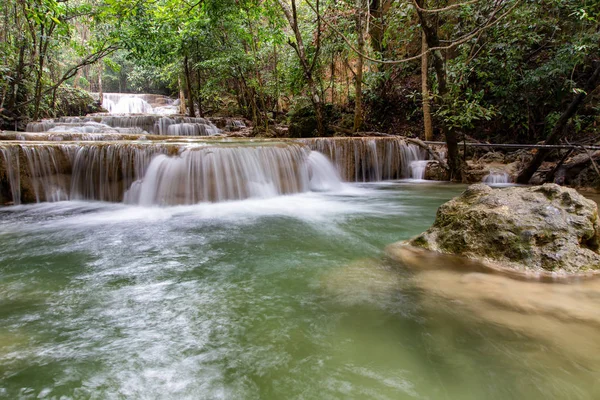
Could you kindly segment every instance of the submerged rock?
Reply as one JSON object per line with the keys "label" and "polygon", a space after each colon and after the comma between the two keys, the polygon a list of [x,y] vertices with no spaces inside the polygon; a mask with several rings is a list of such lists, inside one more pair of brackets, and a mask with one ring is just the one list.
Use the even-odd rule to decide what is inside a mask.
{"label": "submerged rock", "polygon": [[[495,263],[513,270],[538,273],[586,273],[600,269],[600,228],[597,205],[574,190],[553,184],[534,187],[517,187],[494,189],[482,184],[471,186],[460,196],[439,207],[434,225],[422,234],[403,244],[446,254],[458,255],[481,261]],[[397,259],[402,246],[391,246],[388,252]]]}
{"label": "submerged rock", "polygon": [[523,336],[534,339],[535,343],[542,342],[519,355],[524,362],[527,358],[531,362],[543,358],[548,362],[573,362],[596,371],[600,368],[600,344],[597,339],[600,328],[600,279],[585,280],[569,284],[552,284],[518,280],[503,276],[476,272],[466,273],[439,269],[437,270],[424,270],[414,276],[413,282],[415,287],[427,293],[421,300],[424,308],[429,313],[451,314],[454,321],[465,324],[471,329],[481,322],[503,328],[503,333],[508,335],[512,332],[518,336],[520,341],[526,346]]}

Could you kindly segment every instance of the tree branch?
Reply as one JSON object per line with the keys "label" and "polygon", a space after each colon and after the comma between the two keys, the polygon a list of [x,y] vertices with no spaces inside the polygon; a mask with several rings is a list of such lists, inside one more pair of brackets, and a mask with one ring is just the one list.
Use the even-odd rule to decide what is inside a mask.
{"label": "tree branch", "polygon": [[[353,44],[348,40],[346,36],[337,29],[332,23],[321,17],[321,20],[337,34],[342,38],[352,51],[370,61],[381,64],[399,64],[417,60],[419,60],[423,55],[437,51],[444,50],[448,50],[456,47],[464,43],[477,36],[480,32],[497,24],[505,17],[511,13],[521,2],[521,0],[519,0],[504,13],[494,20],[489,22],[467,35],[450,43],[449,45],[432,47],[428,48],[428,50],[417,55],[399,60],[379,60],[369,56],[357,50]],[[309,0],[305,0],[309,7],[315,12],[318,12]]]}
{"label": "tree branch", "polygon": [[413,0],[413,3],[416,8],[420,11],[424,13],[439,13],[449,11],[456,8],[459,8],[464,6],[473,4],[478,2],[481,0],[472,0],[461,3],[450,5],[446,7],[435,9],[430,9],[422,8],[419,6],[415,0]]}
{"label": "tree branch", "polygon": [[[78,71],[88,65],[93,64],[101,59],[106,56],[118,50],[118,46],[114,45],[111,45],[97,52],[91,54],[87,56],[76,65],[72,67],[66,71],[58,82],[42,91],[41,94],[44,95],[51,92],[56,89],[60,86],[67,80],[76,75]],[[35,101],[35,97],[18,104],[14,108],[20,108]]]}

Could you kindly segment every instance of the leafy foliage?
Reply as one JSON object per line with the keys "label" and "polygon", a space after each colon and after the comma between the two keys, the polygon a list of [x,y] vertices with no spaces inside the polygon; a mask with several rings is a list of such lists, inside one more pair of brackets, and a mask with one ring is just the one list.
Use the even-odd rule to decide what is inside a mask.
{"label": "leafy foliage", "polygon": [[[421,131],[420,60],[385,65],[370,60],[400,60],[420,54],[422,25],[412,0],[372,0],[368,2],[349,0],[295,1],[296,18],[307,59],[312,63],[309,80],[297,50],[298,42],[281,8],[290,1],[264,0],[205,0],[201,1],[159,0],[148,2],[133,0],[31,0],[17,0],[0,5],[1,20],[0,61],[1,114],[9,127],[17,120],[52,115],[67,110],[57,103],[59,88],[66,84],[92,91],[145,92],[183,96],[201,113],[244,115],[262,126],[291,117],[315,99],[309,85],[315,85],[318,99],[338,110],[330,122],[347,121],[355,103],[356,44],[361,36],[367,39],[362,82],[366,129],[416,135]],[[454,7],[458,0],[428,0],[427,7],[446,10],[429,15],[443,47],[460,38],[469,37],[458,45],[441,51],[446,77],[447,94],[436,96],[439,84],[436,74],[430,73],[436,126],[490,140],[537,141],[545,138],[560,113],[581,89],[600,56],[599,5],[598,1],[562,0],[479,2]],[[569,127],[574,134],[591,131],[598,121],[597,99],[593,96]],[[364,32],[357,32],[355,21],[360,12],[366,14]],[[494,11],[498,3],[512,11],[504,16]]]}

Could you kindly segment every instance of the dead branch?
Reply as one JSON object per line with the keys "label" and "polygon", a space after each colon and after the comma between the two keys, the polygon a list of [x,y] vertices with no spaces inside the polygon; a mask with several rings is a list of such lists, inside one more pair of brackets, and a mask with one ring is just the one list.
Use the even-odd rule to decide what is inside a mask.
{"label": "dead branch", "polygon": [[405,138],[406,141],[410,143],[414,144],[426,150],[432,158],[438,162],[444,169],[449,170],[449,167],[446,162],[442,159],[441,158],[437,152],[436,152],[429,146],[425,143],[419,139],[415,138]]}

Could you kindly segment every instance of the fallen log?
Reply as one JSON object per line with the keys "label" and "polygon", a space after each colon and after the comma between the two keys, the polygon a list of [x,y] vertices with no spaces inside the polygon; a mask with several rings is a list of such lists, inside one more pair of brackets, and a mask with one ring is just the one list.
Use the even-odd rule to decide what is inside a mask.
{"label": "fallen log", "polygon": [[412,138],[406,138],[405,140],[410,143],[414,144],[426,150],[432,158],[438,162],[444,169],[449,170],[449,167],[447,163],[441,158],[437,152],[436,152],[429,146],[421,140],[420,139]]}

